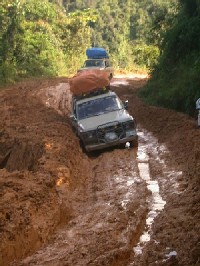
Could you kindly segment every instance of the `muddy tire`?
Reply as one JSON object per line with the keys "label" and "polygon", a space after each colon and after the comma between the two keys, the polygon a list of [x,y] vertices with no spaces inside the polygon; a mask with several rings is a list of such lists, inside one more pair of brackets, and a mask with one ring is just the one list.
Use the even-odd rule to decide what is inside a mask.
{"label": "muddy tire", "polygon": [[83,152],[86,153],[87,152],[85,148],[84,142],[80,139],[79,144],[80,142],[80,146]]}
{"label": "muddy tire", "polygon": [[131,141],[130,142],[130,148],[137,147],[138,147],[138,139]]}
{"label": "muddy tire", "polygon": [[109,81],[110,80],[113,78],[113,74],[111,73],[109,77]]}
{"label": "muddy tire", "polygon": [[80,146],[83,152],[84,153],[89,157],[90,157],[94,154],[93,153],[92,151],[88,151],[85,147],[84,143],[81,139],[80,142]]}

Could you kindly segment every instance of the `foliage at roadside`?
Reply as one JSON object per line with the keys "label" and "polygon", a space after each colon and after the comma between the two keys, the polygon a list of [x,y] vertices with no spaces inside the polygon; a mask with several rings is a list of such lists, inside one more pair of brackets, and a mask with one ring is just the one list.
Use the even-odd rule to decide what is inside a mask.
{"label": "foliage at roadside", "polygon": [[163,38],[163,32],[172,25],[175,16],[177,12],[177,0],[168,0],[164,1],[160,0],[122,0],[87,0],[83,1],[77,0],[72,1],[67,0],[62,3],[69,12],[79,9],[88,8],[95,8],[98,14],[98,18],[94,23],[90,23],[91,33],[91,45],[96,46],[103,47],[107,49],[113,59],[115,69],[120,69],[132,71],[139,68],[146,70],[151,69],[157,62],[158,57],[160,53],[160,48]]}
{"label": "foliage at roadside", "polygon": [[190,115],[194,116],[196,115],[195,104],[196,100],[200,97],[200,36],[200,2],[197,0],[180,0],[180,10],[175,24],[167,33],[161,48],[161,55],[159,59],[159,63],[155,66],[151,74],[152,77],[147,86],[140,94],[148,103],[174,109],[178,111],[185,112]]}
{"label": "foliage at roadside", "polygon": [[67,15],[64,9],[56,4],[50,2],[46,0],[42,1],[38,0],[13,0],[10,4],[10,0],[2,0],[0,4],[0,77],[1,83],[14,82],[17,78],[33,76],[53,76],[68,75],[74,72],[82,55],[82,51],[86,49],[90,44],[90,30],[87,24],[87,20],[94,20],[95,16],[91,12],[85,11],[72,13]]}
{"label": "foliage at roadside", "polygon": [[2,0],[0,3],[0,77],[1,83],[12,82],[19,78],[37,76],[57,76],[74,74],[84,61],[85,57],[85,51],[88,47],[95,46],[103,47],[107,49],[113,59],[115,69],[134,70],[139,68],[146,69],[152,68],[157,62],[163,37],[161,31],[165,31],[172,23],[176,10],[176,0],[168,0],[164,2],[161,0],[137,0],[133,1],[129,0],[62,0],[46,0],[42,1],[36,0]]}

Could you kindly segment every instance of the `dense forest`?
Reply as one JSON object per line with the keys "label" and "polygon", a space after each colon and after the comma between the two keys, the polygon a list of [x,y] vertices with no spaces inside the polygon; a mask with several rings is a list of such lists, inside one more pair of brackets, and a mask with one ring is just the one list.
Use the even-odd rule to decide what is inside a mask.
{"label": "dense forest", "polygon": [[151,78],[147,87],[141,93],[141,95],[147,102],[152,104],[170,108],[183,112],[196,117],[197,113],[195,109],[195,103],[198,98],[200,98],[200,23],[200,0],[180,0],[180,7],[178,15],[172,27],[166,32],[165,37],[160,49],[161,53],[158,62],[151,71]]}
{"label": "dense forest", "polygon": [[159,54],[159,46],[161,45],[163,36],[162,37],[161,28],[163,32],[173,24],[174,17],[177,12],[176,0],[169,0],[165,1],[151,0],[134,1],[130,0],[86,0],[88,1],[76,0],[72,1],[48,0],[41,1],[37,0],[2,0],[0,4],[0,60],[1,64],[0,71],[0,80],[6,82],[15,80],[17,78],[29,76],[52,76],[67,75],[75,73],[77,69],[83,62],[85,58],[85,51],[87,47],[96,46],[103,47],[107,49],[112,57],[115,69],[121,68],[129,70],[133,70],[137,67],[144,68],[151,68],[157,61]]}
{"label": "dense forest", "polygon": [[109,52],[116,70],[133,71],[140,69],[150,72],[151,78],[147,87],[141,92],[141,96],[150,103],[173,108],[194,115],[195,100],[200,96],[199,87],[200,79],[198,74],[200,66],[200,56],[199,52],[200,38],[200,0],[194,0],[76,0],[28,0],[1,0],[0,5],[0,80],[2,84],[13,82],[26,77],[57,76],[66,76],[73,75],[82,64],[85,58],[85,52],[88,47],[97,46],[106,48]]}

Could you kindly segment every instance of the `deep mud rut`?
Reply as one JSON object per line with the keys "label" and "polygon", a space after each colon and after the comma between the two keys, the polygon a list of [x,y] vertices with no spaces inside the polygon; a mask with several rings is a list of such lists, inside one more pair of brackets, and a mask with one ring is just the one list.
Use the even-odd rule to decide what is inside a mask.
{"label": "deep mud rut", "polygon": [[1,91],[1,102],[2,124],[0,130],[0,192],[1,196],[0,205],[0,265],[46,265],[50,266],[119,265],[129,266],[162,265],[199,265],[200,261],[199,206],[200,132],[196,127],[196,121],[190,117],[168,110],[145,105],[133,93],[145,83],[145,79],[133,77],[129,79],[115,78],[112,83],[112,87],[122,99],[129,99],[130,112],[137,120],[138,124],[139,144],[138,148],[128,149],[122,147],[95,153],[88,157],[81,149],[78,140],[72,131],[69,119],[70,107],[70,95],[67,79],[26,82]]}

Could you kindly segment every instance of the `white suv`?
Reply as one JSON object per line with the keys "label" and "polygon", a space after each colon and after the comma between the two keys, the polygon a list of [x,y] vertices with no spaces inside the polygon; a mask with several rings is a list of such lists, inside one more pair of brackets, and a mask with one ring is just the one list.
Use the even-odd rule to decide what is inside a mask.
{"label": "white suv", "polygon": [[127,108],[127,102],[122,102],[115,92],[108,90],[106,92],[88,97],[87,98],[81,97],[74,97],[73,99],[72,110],[73,112],[71,116],[72,124],[78,137],[79,137],[86,151],[90,151],[102,149],[110,146],[114,146],[128,142],[129,142],[131,147],[137,145],[138,138],[136,130],[136,124],[134,118],[128,113]]}

